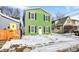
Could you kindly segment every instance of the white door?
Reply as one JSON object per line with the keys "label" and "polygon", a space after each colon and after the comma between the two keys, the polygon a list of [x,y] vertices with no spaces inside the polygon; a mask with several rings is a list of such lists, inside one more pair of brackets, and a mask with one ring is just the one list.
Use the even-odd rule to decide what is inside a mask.
{"label": "white door", "polygon": [[39,35],[42,35],[42,27],[41,26],[39,27],[38,28]]}

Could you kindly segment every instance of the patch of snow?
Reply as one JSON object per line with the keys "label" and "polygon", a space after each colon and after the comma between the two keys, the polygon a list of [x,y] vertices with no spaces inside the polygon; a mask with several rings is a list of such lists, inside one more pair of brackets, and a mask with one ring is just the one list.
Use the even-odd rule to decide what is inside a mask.
{"label": "patch of snow", "polygon": [[21,39],[19,40],[15,40],[7,41],[3,47],[1,48],[4,49],[9,49],[11,45],[19,44],[24,45],[30,47],[36,47],[31,51],[42,51],[40,52],[44,51],[48,52],[46,51],[54,51],[62,49],[67,48],[76,44],[79,44],[79,40],[78,42],[79,37],[74,35],[70,33],[65,33],[67,34],[56,34],[48,35],[44,35],[30,36],[25,36]]}
{"label": "patch of snow", "polygon": [[51,38],[54,42],[65,41],[71,41],[75,39],[76,38],[72,38],[75,36],[66,35],[62,34],[53,34],[55,35],[50,35],[47,37]]}
{"label": "patch of snow", "polygon": [[46,46],[41,47],[33,49],[31,52],[54,52],[58,50],[68,49],[69,48],[77,44],[79,44],[79,42],[75,41],[76,42],[72,41],[74,42],[68,42],[60,43],[56,43],[52,45]]}
{"label": "patch of snow", "polygon": [[45,36],[24,36],[22,39],[18,40],[13,40],[6,42],[2,48],[3,49],[10,48],[10,46],[16,44],[20,44],[29,46],[33,47],[31,46],[37,46],[35,45],[39,44],[43,45],[44,43],[47,44],[50,42],[51,42],[53,41]]}

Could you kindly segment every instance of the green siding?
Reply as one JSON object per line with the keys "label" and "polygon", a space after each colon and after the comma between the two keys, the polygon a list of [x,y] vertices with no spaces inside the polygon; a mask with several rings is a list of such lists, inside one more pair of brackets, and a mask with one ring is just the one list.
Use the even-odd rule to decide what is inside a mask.
{"label": "green siding", "polygon": [[[38,28],[40,26],[42,26],[42,32],[44,35],[44,26],[50,26],[50,31],[51,33],[51,28],[52,24],[51,21],[51,17],[50,17],[50,21],[44,21],[44,15],[46,15],[50,16],[50,14],[47,13],[40,9],[32,9],[34,10],[30,9],[32,10],[26,10],[25,13],[25,33],[26,35],[33,34],[38,34]],[[37,31],[36,33],[29,33],[29,25],[35,25],[37,28],[36,32]],[[30,20],[29,17],[29,12],[35,12],[36,14],[36,20]],[[48,34],[49,34],[49,33],[48,32]]]}

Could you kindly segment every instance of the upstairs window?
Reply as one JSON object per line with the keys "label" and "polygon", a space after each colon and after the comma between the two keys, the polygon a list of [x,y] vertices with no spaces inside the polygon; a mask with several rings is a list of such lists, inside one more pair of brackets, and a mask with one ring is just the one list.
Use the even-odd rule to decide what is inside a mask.
{"label": "upstairs window", "polygon": [[29,13],[29,18],[32,20],[36,20],[36,13],[32,12]]}
{"label": "upstairs window", "polygon": [[50,21],[50,16],[44,15],[44,20],[46,21]]}

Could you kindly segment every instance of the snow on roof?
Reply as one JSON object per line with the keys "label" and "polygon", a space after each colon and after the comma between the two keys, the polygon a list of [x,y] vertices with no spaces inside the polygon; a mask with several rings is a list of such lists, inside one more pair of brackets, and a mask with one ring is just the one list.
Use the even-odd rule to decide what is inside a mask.
{"label": "snow on roof", "polygon": [[79,15],[76,15],[74,16],[69,17],[72,19],[79,20]]}
{"label": "snow on roof", "polygon": [[15,19],[8,16],[1,13],[0,14],[1,16],[14,21],[17,22],[21,23],[20,22],[20,20],[19,19]]}
{"label": "snow on roof", "polygon": [[79,10],[77,11],[75,11],[67,14],[64,16],[68,16],[72,19],[79,20]]}
{"label": "snow on roof", "polygon": [[79,10],[75,11],[65,14],[67,15],[64,16],[74,16],[78,14],[79,14]]}

